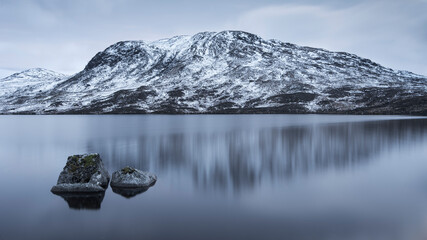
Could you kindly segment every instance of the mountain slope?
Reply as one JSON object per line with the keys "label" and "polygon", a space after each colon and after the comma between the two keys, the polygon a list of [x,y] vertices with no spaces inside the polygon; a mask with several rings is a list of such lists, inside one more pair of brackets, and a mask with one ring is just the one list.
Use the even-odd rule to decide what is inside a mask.
{"label": "mountain slope", "polygon": [[19,73],[16,73],[6,78],[0,79],[0,103],[2,103],[0,107],[0,113],[14,113],[7,110],[12,109],[18,105],[22,112],[27,108],[32,110],[38,108],[37,103],[38,102],[37,97],[40,95],[56,86],[59,81],[66,79],[66,75],[49,70],[40,68],[32,68]]}
{"label": "mountain slope", "polygon": [[[94,56],[83,70],[71,77],[59,77],[44,84],[40,81],[37,89],[13,90],[16,94],[7,98],[0,94],[0,112],[5,113],[198,113],[350,113],[377,114],[412,114],[427,115],[427,78],[413,73],[392,70],[366,59],[351,54],[299,46],[274,40],[265,40],[250,33],[235,31],[205,32],[190,36],[179,36],[154,42],[132,41],[119,42]],[[17,78],[12,76],[0,81],[9,81]],[[16,102],[17,97],[24,101]]]}

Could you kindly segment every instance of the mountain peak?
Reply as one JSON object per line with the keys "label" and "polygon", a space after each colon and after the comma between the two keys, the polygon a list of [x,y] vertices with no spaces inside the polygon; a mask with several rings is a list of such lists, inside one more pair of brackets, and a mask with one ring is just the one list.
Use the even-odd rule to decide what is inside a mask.
{"label": "mountain peak", "polygon": [[[41,80],[39,85],[22,88],[7,95],[10,98],[2,98],[0,93],[0,101],[7,103],[0,111],[12,113],[26,111],[41,113],[214,113],[333,113],[394,114],[420,114],[427,115],[427,78],[406,72],[393,70],[352,54],[308,47],[303,47],[275,40],[265,40],[254,34],[241,31],[224,31],[220,32],[203,32],[190,36],[178,36],[151,42],[139,41],[123,41],[112,45],[92,58],[82,72],[62,81],[52,81],[47,85]],[[21,75],[42,79],[47,70],[33,70]],[[20,93],[20,99],[15,101],[15,93]],[[24,106],[15,103],[23,101],[28,105]],[[39,98],[29,97],[35,95]]]}

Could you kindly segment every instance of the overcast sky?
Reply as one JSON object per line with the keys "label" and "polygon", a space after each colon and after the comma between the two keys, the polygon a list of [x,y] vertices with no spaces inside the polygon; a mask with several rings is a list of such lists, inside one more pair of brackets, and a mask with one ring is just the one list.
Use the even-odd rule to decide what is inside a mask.
{"label": "overcast sky", "polygon": [[68,74],[79,72],[93,56],[115,42],[123,40],[145,40],[150,41],[177,35],[191,35],[203,31],[242,30],[256,34],[267,39],[276,39],[301,45],[324,48],[329,50],[350,52],[373,60],[385,66],[427,75],[427,0],[345,0],[298,0],[262,0],[205,0],[152,0],[148,1],[136,0],[0,0],[0,77],[29,68],[40,67]]}

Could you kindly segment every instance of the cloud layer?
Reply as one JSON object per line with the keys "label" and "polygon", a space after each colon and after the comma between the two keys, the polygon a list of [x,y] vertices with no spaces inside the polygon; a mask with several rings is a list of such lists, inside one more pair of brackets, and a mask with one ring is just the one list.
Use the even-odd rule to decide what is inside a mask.
{"label": "cloud layer", "polygon": [[180,1],[94,0],[37,0],[33,1],[17,0],[0,0],[0,68],[0,78],[12,70],[17,71],[33,67],[42,67],[69,74],[80,71],[93,55],[118,41],[132,39],[151,40],[185,34],[194,34],[201,31],[219,31],[228,29],[243,30],[258,34],[265,38],[273,38],[288,42],[339,51],[351,52],[376,61],[387,67],[408,70],[427,75],[427,16],[427,0],[363,1],[339,1],[335,0],[319,1],[306,0],[300,1],[286,1],[272,0],[264,1],[244,0],[229,1],[223,0],[209,1],[184,0]]}
{"label": "cloud layer", "polygon": [[352,6],[340,8],[318,5],[304,5],[288,4],[265,7],[248,12],[239,17],[236,23],[230,25],[245,30],[258,33],[269,38],[275,38],[285,41],[308,46],[324,48],[336,51],[346,51],[366,57],[392,68],[399,69],[406,69],[427,75],[427,53],[427,37],[427,24],[426,3],[421,1],[382,1],[372,2],[360,2]]}

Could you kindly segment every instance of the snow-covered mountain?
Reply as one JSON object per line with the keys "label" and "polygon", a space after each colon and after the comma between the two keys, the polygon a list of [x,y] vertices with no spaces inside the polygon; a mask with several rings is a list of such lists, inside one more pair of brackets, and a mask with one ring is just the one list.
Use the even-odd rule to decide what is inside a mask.
{"label": "snow-covered mountain", "polygon": [[20,73],[16,73],[8,77],[1,79],[0,92],[0,97],[14,95],[14,96],[30,94],[34,94],[38,92],[50,89],[57,81],[66,77],[67,76],[56,72],[45,69],[39,68],[35,68],[33,69],[29,69]]}
{"label": "snow-covered mountain", "polygon": [[299,46],[274,40],[265,40],[253,34],[238,31],[204,32],[191,36],[179,36],[154,42],[134,41],[119,42],[96,54],[82,71],[70,77],[41,69],[32,69],[0,80],[0,113],[34,113],[39,114],[70,113],[325,113],[394,114],[412,114],[427,115],[427,77],[407,72],[393,70],[352,54]]}

